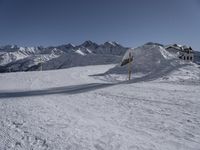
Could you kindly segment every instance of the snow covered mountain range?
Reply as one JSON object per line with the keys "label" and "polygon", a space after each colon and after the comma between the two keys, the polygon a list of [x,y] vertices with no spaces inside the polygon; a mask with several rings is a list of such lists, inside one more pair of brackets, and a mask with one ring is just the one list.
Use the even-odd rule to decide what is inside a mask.
{"label": "snow covered mountain range", "polygon": [[[129,48],[123,46],[115,42],[107,42],[99,45],[91,41],[85,41],[83,44],[76,46],[72,44],[68,44],[64,45],[48,47],[19,47],[15,45],[9,45],[0,47],[0,72],[10,72],[25,71],[48,70],[66,68],[77,66],[96,65],[119,63],[123,56]],[[147,55],[150,60],[160,59],[160,56],[155,54],[157,49],[160,53],[161,52],[165,53],[165,48],[170,45],[165,46],[161,44],[155,43],[148,43],[138,48],[135,49],[137,53],[135,58],[139,64],[135,67],[139,69],[144,68],[140,64],[142,60],[140,59],[146,59]],[[200,52],[194,51],[194,57],[195,55],[194,62],[200,65]],[[155,50],[145,50],[149,46],[156,46]],[[177,47],[181,47],[181,45],[176,45],[178,46],[171,50],[175,53],[177,51]],[[174,56],[176,54],[171,52],[168,52]],[[137,54],[142,55],[142,57],[137,57]],[[148,67],[149,63],[147,63],[145,67],[149,68]]]}
{"label": "snow covered mountain range", "polygon": [[99,45],[91,41],[86,41],[82,44],[77,46],[70,44],[44,48],[45,47],[19,47],[15,45],[13,46],[9,45],[0,47],[0,72],[7,72],[26,71],[30,71],[41,70],[39,69],[45,70],[65,68],[76,66],[104,64],[115,63],[120,62],[121,57],[122,57],[128,48],[124,47],[119,44],[115,42],[107,42]]}

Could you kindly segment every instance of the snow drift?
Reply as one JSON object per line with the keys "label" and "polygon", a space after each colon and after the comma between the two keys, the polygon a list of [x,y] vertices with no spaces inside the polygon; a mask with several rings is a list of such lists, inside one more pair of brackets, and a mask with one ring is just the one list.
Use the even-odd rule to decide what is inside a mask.
{"label": "snow drift", "polygon": [[[176,55],[167,51],[162,45],[154,43],[148,43],[144,45],[137,48],[131,49],[128,50],[125,54],[122,60],[124,60],[128,59],[128,56],[131,51],[133,57],[132,68],[133,77],[138,77],[138,75],[144,79],[155,79],[167,76],[169,74],[175,71],[179,71],[179,69],[188,66],[192,69],[189,70],[191,71],[195,70],[195,75],[198,76],[200,75],[199,71],[198,66],[191,62],[187,62],[179,59]],[[116,66],[105,73],[107,75],[120,75],[122,76],[127,74],[127,65],[123,66],[118,65]]]}

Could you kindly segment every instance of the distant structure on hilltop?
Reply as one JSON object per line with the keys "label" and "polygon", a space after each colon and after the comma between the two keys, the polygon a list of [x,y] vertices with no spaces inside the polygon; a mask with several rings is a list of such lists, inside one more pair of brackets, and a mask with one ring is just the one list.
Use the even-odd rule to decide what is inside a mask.
{"label": "distant structure on hilltop", "polygon": [[183,60],[192,61],[194,61],[194,52],[192,48],[190,47],[185,46],[185,45],[183,46],[175,44],[169,46],[168,47],[167,45],[166,50],[170,51],[168,52],[177,53],[179,58]]}

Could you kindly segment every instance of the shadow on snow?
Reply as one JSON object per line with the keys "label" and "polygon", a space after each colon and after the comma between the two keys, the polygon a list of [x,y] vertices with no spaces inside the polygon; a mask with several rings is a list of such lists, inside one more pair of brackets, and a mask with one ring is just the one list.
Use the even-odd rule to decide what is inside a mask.
{"label": "shadow on snow", "polygon": [[45,95],[62,94],[75,94],[82,93],[95,90],[98,89],[108,87],[113,85],[115,84],[107,83],[93,83],[89,84],[85,84],[79,85],[68,86],[58,87],[46,89],[37,90],[27,91],[1,91],[0,94],[0,98],[7,98],[22,97],[39,96]]}
{"label": "shadow on snow", "polygon": [[[174,70],[186,65],[181,65],[174,67],[170,66],[155,72],[149,74],[143,77],[139,78],[132,79],[131,81],[124,81],[116,83],[94,83],[77,85],[69,86],[57,87],[45,89],[28,91],[0,91],[0,98],[10,98],[21,97],[40,96],[44,95],[63,94],[77,94],[95,90],[112,86],[122,84],[130,84],[132,83],[152,81],[165,76]],[[98,75],[90,75],[93,76],[100,76]]]}

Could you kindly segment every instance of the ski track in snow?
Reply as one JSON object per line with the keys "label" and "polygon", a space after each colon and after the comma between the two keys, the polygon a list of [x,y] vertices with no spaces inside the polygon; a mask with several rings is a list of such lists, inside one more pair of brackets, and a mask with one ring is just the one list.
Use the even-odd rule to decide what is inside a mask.
{"label": "ski track in snow", "polygon": [[[0,115],[0,149],[13,150],[27,150],[31,149],[38,150],[64,149],[69,150],[128,150],[175,150],[179,149],[184,150],[200,150],[200,88],[199,84],[186,83],[162,81],[158,80],[149,82],[141,82],[129,84],[118,84],[100,88],[96,88],[100,85],[110,83],[88,75],[99,74],[104,72],[115,65],[101,65],[97,66],[78,67],[53,71],[0,74]],[[41,90],[69,86],[73,86],[74,90],[94,83],[95,89],[69,94],[65,91],[51,95],[45,94],[37,96],[5,97],[1,95],[6,92]]]}

